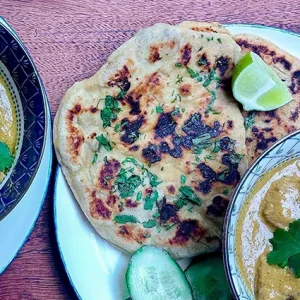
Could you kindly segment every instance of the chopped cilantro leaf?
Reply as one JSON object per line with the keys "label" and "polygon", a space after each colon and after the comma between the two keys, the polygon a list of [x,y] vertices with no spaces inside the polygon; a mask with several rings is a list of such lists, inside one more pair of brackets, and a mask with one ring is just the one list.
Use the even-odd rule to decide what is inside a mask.
{"label": "chopped cilantro leaf", "polygon": [[117,96],[117,99],[120,100],[124,98],[126,94],[127,93],[123,90],[121,90]]}
{"label": "chopped cilantro leaf", "polygon": [[121,124],[116,124],[114,128],[114,130],[117,134],[118,133],[120,132]]}
{"label": "chopped cilantro leaf", "polygon": [[159,192],[155,191],[145,197],[144,209],[147,210],[152,210],[155,202],[158,200],[158,193]]}
{"label": "chopped cilantro leaf", "polygon": [[177,208],[177,209],[181,209],[181,208],[189,203],[189,201],[187,197],[184,197],[186,196],[182,194],[178,196],[177,200],[174,201],[174,203]]}
{"label": "chopped cilantro leaf", "polygon": [[216,153],[220,151],[220,140],[218,139],[216,139],[214,144],[213,153]]}
{"label": "chopped cilantro leaf", "polygon": [[187,179],[185,175],[181,174],[180,180],[181,178],[181,184],[185,184],[186,180]]}
{"label": "chopped cilantro leaf", "polygon": [[201,46],[198,50],[198,52],[202,51],[203,50],[203,46]]}
{"label": "chopped cilantro leaf", "polygon": [[216,95],[214,91],[210,91],[211,95],[211,99],[209,105],[206,110],[205,112],[208,113],[209,111],[213,111],[213,110],[212,108],[216,100]]}
{"label": "chopped cilantro leaf", "polygon": [[95,164],[98,158],[98,153],[95,153],[93,157],[92,165],[93,164]]}
{"label": "chopped cilantro leaf", "polygon": [[229,159],[232,165],[233,164],[239,164],[239,163],[244,156],[244,155],[239,154],[235,153],[233,153],[229,155]]}
{"label": "chopped cilantro leaf", "polygon": [[177,73],[177,77],[176,84],[183,82],[183,77],[178,74]]}
{"label": "chopped cilantro leaf", "polygon": [[267,254],[267,260],[268,264],[273,265],[277,265],[283,268],[287,266],[291,269],[294,274],[296,278],[300,278],[300,265],[299,261],[300,257],[300,219],[291,223],[287,231],[282,229],[276,229],[273,238],[269,240],[273,247],[272,251]]}
{"label": "chopped cilantro leaf", "polygon": [[158,180],[158,176],[154,174],[149,171],[148,170],[148,174],[151,188],[152,187],[155,187],[162,183],[163,182]]}
{"label": "chopped cilantro leaf", "polygon": [[156,106],[156,113],[163,113],[163,108],[160,106]]}
{"label": "chopped cilantro leaf", "polygon": [[221,38],[217,38],[217,40],[219,43],[223,43],[222,42]]}
{"label": "chopped cilantro leaf", "polygon": [[228,190],[227,188],[223,190],[223,194],[226,195],[230,194],[229,193],[229,188]]}
{"label": "chopped cilantro leaf", "polygon": [[156,222],[155,221],[150,219],[150,220],[147,221],[142,223],[144,228],[152,228],[156,226]]}
{"label": "chopped cilantro leaf", "polygon": [[181,186],[179,189],[179,190],[183,195],[187,197],[188,200],[195,203],[200,206],[201,205],[201,201],[200,199],[192,189],[191,187],[187,186]]}
{"label": "chopped cilantro leaf", "polygon": [[116,186],[121,198],[131,197],[134,193],[136,188],[142,183],[141,178],[137,175],[132,174],[128,179],[126,175],[126,174],[130,172],[132,170],[127,170],[121,169],[116,178],[115,183]]}
{"label": "chopped cilantro leaf", "polygon": [[98,140],[99,146],[98,145],[99,149],[100,150],[102,146],[108,151],[111,151],[112,149],[112,147],[108,139],[104,137],[104,136],[102,133],[101,135],[96,137],[97,142]]}
{"label": "chopped cilantro leaf", "polygon": [[136,196],[136,201],[140,201],[142,198],[142,193],[143,192],[139,191]]}
{"label": "chopped cilantro leaf", "polygon": [[180,114],[180,109],[179,108],[175,108],[175,109],[171,114],[171,116],[175,116],[179,114]]}
{"label": "chopped cilantro leaf", "polygon": [[117,215],[116,217],[115,215],[114,221],[120,224],[133,223],[139,223],[138,219],[135,216],[131,215]]}
{"label": "chopped cilantro leaf", "polygon": [[247,130],[252,127],[255,121],[254,119],[255,117],[255,112],[250,112],[244,119],[244,125],[246,130]]}
{"label": "chopped cilantro leaf", "polygon": [[0,172],[3,172],[11,167],[13,163],[14,159],[14,158],[11,154],[9,149],[7,145],[2,142],[0,142]]}
{"label": "chopped cilantro leaf", "polygon": [[105,99],[105,106],[103,110],[102,108],[100,115],[103,122],[103,127],[105,128],[111,126],[111,120],[115,120],[117,117],[117,113],[118,113],[122,110],[119,108],[119,104],[117,100],[111,96],[106,96]]}
{"label": "chopped cilantro leaf", "polygon": [[178,67],[182,67],[182,64],[180,63],[175,63],[175,66]]}
{"label": "chopped cilantro leaf", "polygon": [[186,66],[187,71],[189,74],[191,78],[195,78],[198,77],[198,73],[192,70],[191,68],[187,67]]}
{"label": "chopped cilantro leaf", "polygon": [[135,158],[131,157],[127,157],[122,163],[122,164],[131,163],[132,163],[136,166],[140,166],[140,165]]}
{"label": "chopped cilantro leaf", "polygon": [[155,213],[151,216],[154,218],[158,218],[160,215],[160,213],[158,212]]}
{"label": "chopped cilantro leaf", "polygon": [[203,134],[202,136],[192,139],[193,149],[193,153],[196,154],[201,154],[202,150],[211,146],[212,144],[212,142],[210,140],[211,137],[210,134],[206,133],[208,134]]}
{"label": "chopped cilantro leaf", "polygon": [[174,98],[171,102],[171,103],[175,103],[177,100],[181,101],[182,99],[181,95],[180,94],[176,94]]}
{"label": "chopped cilantro leaf", "polygon": [[192,211],[194,207],[192,206],[188,209],[189,212],[193,212]]}

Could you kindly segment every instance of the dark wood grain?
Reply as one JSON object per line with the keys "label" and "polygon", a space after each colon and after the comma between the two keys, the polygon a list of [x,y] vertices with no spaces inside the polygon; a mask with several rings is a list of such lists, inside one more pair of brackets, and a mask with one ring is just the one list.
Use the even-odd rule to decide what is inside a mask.
{"label": "dark wood grain", "polygon": [[[221,23],[253,23],[274,26],[300,33],[300,0],[284,1],[280,0],[258,1],[230,0],[216,1],[210,0],[194,1],[176,0],[172,1],[158,0],[107,1],[101,0],[50,0],[46,1],[30,0],[17,1],[9,0],[0,0],[0,13],[14,28],[26,44],[37,65],[46,87],[50,102],[53,117],[61,99],[67,88],[76,81],[92,75],[104,62],[109,54],[139,29],[161,21],[174,24],[184,20],[200,20],[217,21]],[[75,299],[74,294],[62,267],[55,240],[53,220],[53,189],[50,188],[44,207],[33,232],[25,245],[17,257],[0,278],[0,296],[1,300],[28,299]]]}

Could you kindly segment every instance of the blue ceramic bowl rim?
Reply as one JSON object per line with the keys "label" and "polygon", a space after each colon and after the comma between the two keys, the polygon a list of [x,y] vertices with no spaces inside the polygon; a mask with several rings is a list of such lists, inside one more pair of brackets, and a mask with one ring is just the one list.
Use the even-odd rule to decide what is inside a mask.
{"label": "blue ceramic bowl rim", "polygon": [[[234,206],[237,202],[237,198],[243,186],[248,178],[255,169],[260,163],[263,160],[276,148],[281,145],[286,141],[300,134],[300,129],[296,130],[298,131],[293,132],[282,138],[276,142],[269,148],[264,151],[254,162],[246,172],[243,176],[241,180],[235,189],[234,193],[229,204],[225,217],[223,231],[222,248],[223,258],[225,269],[226,276],[233,294],[236,299],[239,299],[239,295],[233,280],[233,276],[230,271],[228,246],[229,230],[229,226],[231,215],[233,211]],[[258,178],[254,183],[254,185],[260,179]]]}
{"label": "blue ceramic bowl rim", "polygon": [[[60,166],[58,164],[55,174],[54,197],[53,212],[54,210],[54,224],[55,234],[59,252],[62,262],[64,268],[69,280],[70,284],[74,291],[77,297],[81,300],[82,298],[77,289],[74,282],[73,283],[72,277],[68,269],[61,246],[58,239],[58,235],[57,230],[58,232],[57,221],[56,204],[57,200],[56,195],[57,191],[58,179],[58,174],[60,170]],[[247,24],[239,23],[233,24],[235,23],[227,24],[225,22],[224,27],[246,27],[253,28],[268,29],[295,36],[300,37],[300,35],[291,31],[271,26],[266,26],[258,24]],[[230,285],[231,290],[237,299],[238,299],[236,291],[233,288],[233,284],[227,272],[229,272],[229,267],[228,262],[225,256],[224,250],[225,234],[223,236],[223,259],[225,263],[225,272]],[[285,137],[281,140],[275,143],[274,147],[279,143],[289,137],[295,134],[300,133],[300,130]],[[229,217],[228,209],[225,217],[224,226],[226,221]],[[266,150],[266,152],[262,155],[265,155],[274,148],[272,146],[271,148]],[[242,179],[243,182],[245,179],[245,175],[249,172],[247,172]],[[252,165],[249,170],[253,168]],[[240,187],[240,183],[237,187]],[[231,205],[230,206],[232,210],[232,205]]]}
{"label": "blue ceramic bowl rim", "polygon": [[[47,94],[46,93],[45,87],[38,71],[30,54],[28,50],[20,38],[11,26],[6,22],[4,18],[0,16],[0,24],[4,30],[5,30],[13,37],[16,42],[24,52],[36,75],[40,89],[43,106],[43,110],[45,117],[45,121],[44,132],[42,142],[42,148],[34,170],[30,179],[28,180],[26,189],[22,190],[17,200],[13,205],[4,211],[0,216],[0,221],[6,217],[16,206],[22,199],[30,187],[35,177],[40,166],[45,149],[47,134],[49,128],[48,120],[50,117],[51,112],[50,111]],[[47,106],[49,110],[49,116],[47,110]]]}

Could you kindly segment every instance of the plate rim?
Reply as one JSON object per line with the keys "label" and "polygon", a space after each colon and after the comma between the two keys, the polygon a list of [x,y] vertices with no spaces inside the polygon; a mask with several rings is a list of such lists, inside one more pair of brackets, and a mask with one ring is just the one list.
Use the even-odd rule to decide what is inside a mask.
{"label": "plate rim", "polygon": [[[58,232],[58,222],[56,209],[57,203],[57,190],[59,174],[62,170],[60,164],[58,164],[55,171],[55,179],[53,195],[53,208],[54,228],[56,241],[58,248],[63,267],[67,275],[69,282],[79,300],[83,299],[76,287],[72,279],[72,275],[71,275],[66,263],[62,248],[59,241]],[[300,33],[298,33],[288,30],[272,26],[252,23],[224,23],[223,25],[227,28],[235,27],[254,28],[266,30],[266,29],[285,34],[291,35],[300,39]],[[225,260],[224,262],[224,268],[225,266]],[[280,139],[278,142],[282,141]],[[226,275],[227,277],[227,273],[225,271]],[[265,150],[268,151],[269,149]]]}
{"label": "plate rim", "polygon": [[[44,128],[45,133],[43,137],[43,144],[41,154],[37,162],[37,166],[34,171],[32,176],[28,182],[27,188],[21,193],[19,201],[18,201],[0,216],[0,222],[12,212],[15,208],[22,200],[28,191],[33,182],[38,171],[40,167],[45,150],[47,140],[47,136],[48,130],[52,128],[51,123],[51,112],[49,104],[48,98],[44,84],[36,66],[31,56],[29,51],[25,45],[22,40],[16,32],[0,14],[0,25],[10,34],[11,34],[18,44],[23,50],[32,66],[38,80],[38,82],[41,88],[42,99],[43,105],[43,109],[45,116],[45,130]],[[49,110],[49,115],[48,113]],[[1,270],[0,273],[1,275]]]}
{"label": "plate rim", "polygon": [[[50,182],[52,173],[53,161],[53,150],[52,143],[53,145],[52,131],[51,116],[49,103],[47,103],[46,110],[47,118],[47,122],[46,141],[44,150],[46,149],[47,139],[48,137],[49,139],[49,152],[50,150],[49,157],[49,163],[47,173],[48,173],[47,178],[45,189],[38,207],[36,216],[33,219],[33,221],[27,233],[23,239],[17,250],[7,263],[1,270],[0,268],[0,275],[3,274],[12,262],[17,256],[27,241],[33,230],[36,224],[42,210],[47,194],[49,190]],[[31,183],[29,187],[26,191],[22,198],[18,203],[20,203],[25,196],[31,186]],[[45,151],[43,151],[41,162],[44,158]],[[38,168],[37,169],[37,173],[40,168],[40,164]]]}

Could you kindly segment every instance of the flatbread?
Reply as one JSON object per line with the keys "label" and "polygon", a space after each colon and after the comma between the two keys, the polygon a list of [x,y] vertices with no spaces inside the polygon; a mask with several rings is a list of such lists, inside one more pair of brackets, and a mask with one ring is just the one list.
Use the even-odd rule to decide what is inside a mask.
{"label": "flatbread", "polygon": [[254,161],[262,152],[284,136],[300,128],[300,118],[299,114],[300,102],[300,60],[280,48],[269,41],[257,36],[248,34],[241,34],[234,37],[237,44],[241,46],[243,55],[250,51],[256,52],[276,73],[287,86],[292,93],[293,99],[290,103],[276,110],[265,112],[244,112],[246,132],[246,142],[248,155],[250,163]]}
{"label": "flatbread", "polygon": [[54,144],[58,160],[77,201],[87,218],[103,238],[127,252],[133,252],[143,245],[154,245],[166,249],[175,258],[191,257],[201,253],[216,250],[220,245],[223,219],[230,195],[247,166],[243,118],[236,104],[232,99],[226,87],[234,66],[240,58],[240,48],[229,35],[210,32],[196,32],[183,27],[159,24],[141,30],[131,39],[118,48],[108,59],[106,64],[92,77],[74,84],[67,92],[62,101],[54,121]]}

